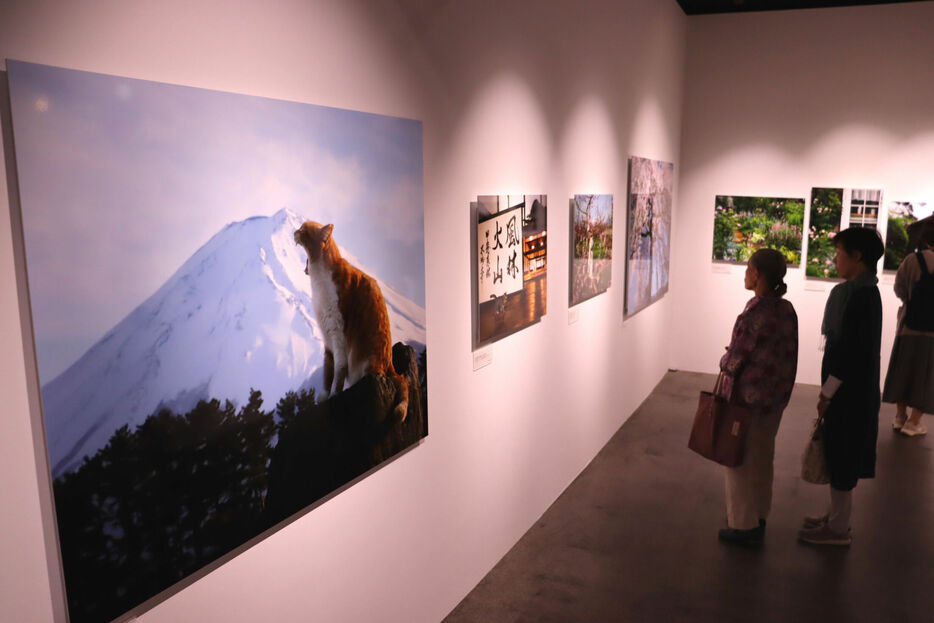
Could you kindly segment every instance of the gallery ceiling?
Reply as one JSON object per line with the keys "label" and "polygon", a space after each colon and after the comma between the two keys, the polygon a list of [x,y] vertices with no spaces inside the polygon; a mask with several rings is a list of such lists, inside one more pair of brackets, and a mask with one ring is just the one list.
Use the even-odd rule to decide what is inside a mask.
{"label": "gallery ceiling", "polygon": [[687,15],[749,11],[760,11],[817,8],[879,4],[914,1],[916,0],[677,0]]}

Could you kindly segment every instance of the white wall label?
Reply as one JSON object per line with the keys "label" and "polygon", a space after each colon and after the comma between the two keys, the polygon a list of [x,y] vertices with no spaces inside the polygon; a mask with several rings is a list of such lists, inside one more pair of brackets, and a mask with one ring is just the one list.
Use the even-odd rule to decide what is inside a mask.
{"label": "white wall label", "polygon": [[492,348],[486,348],[484,349],[478,350],[473,353],[473,370],[476,371],[491,364],[492,362]]}
{"label": "white wall label", "polygon": [[712,272],[719,274],[731,274],[731,266],[727,264],[714,263],[712,266]]}
{"label": "white wall label", "polygon": [[573,308],[568,310],[568,323],[569,325],[577,323],[579,319],[579,309]]}

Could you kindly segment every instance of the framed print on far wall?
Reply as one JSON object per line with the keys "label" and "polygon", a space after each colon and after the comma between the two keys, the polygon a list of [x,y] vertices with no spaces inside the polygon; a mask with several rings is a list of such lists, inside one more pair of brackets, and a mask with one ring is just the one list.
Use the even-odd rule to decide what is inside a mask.
{"label": "framed print on far wall", "polygon": [[626,271],[624,316],[631,316],[661,298],[668,290],[673,179],[674,167],[673,163],[632,156],[629,161],[629,187],[627,209]]}
{"label": "framed print on far wall", "polygon": [[605,292],[611,284],[613,235],[613,196],[609,194],[577,194],[570,201],[570,234],[569,307]]}

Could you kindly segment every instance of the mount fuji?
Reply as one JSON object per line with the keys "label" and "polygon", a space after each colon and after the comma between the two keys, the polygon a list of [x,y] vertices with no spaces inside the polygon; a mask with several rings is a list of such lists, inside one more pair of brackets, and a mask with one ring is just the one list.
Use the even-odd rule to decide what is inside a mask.
{"label": "mount fuji", "polygon": [[[244,404],[252,387],[262,392],[265,405],[274,405],[287,391],[322,386],[323,335],[314,317],[310,279],[304,274],[305,254],[294,242],[293,233],[304,220],[285,208],[269,217],[256,217],[228,224],[188,259],[164,285],[117,324],[70,367],[41,388],[50,459],[54,478],[78,467],[85,457],[103,447],[118,428],[126,424],[132,429],[162,407],[184,414],[202,399],[214,398]],[[405,342],[421,352],[426,342],[425,309],[400,294],[341,248],[342,257],[377,279],[388,308],[394,342]]]}

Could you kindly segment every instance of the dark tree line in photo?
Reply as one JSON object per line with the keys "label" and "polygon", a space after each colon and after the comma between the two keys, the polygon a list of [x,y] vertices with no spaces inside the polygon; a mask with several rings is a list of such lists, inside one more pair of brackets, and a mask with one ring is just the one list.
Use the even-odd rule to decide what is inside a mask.
{"label": "dark tree line in photo", "polygon": [[[165,409],[151,415],[133,431],[127,425],[117,430],[102,449],[53,483],[70,617],[73,623],[109,621],[164,590],[278,523],[300,508],[289,507],[283,500],[298,500],[297,504],[307,505],[426,435],[427,357],[424,350],[417,359],[412,348],[396,344],[393,356],[409,366],[410,406],[404,423],[383,421],[375,412],[383,377],[367,376],[354,386],[319,405],[314,390],[286,393],[271,412],[264,409],[260,391],[252,391],[246,404],[240,407],[214,399],[199,402],[191,411],[180,415]],[[296,473],[288,464],[290,458],[276,456],[284,437],[300,443],[304,454],[316,454],[314,467],[325,474]],[[270,487],[278,472],[279,509],[269,511]],[[310,427],[317,437],[310,441],[302,432]],[[391,384],[385,380],[386,392],[392,396]]]}

